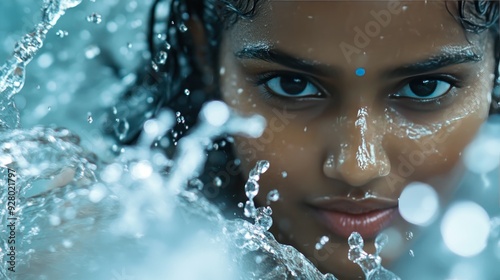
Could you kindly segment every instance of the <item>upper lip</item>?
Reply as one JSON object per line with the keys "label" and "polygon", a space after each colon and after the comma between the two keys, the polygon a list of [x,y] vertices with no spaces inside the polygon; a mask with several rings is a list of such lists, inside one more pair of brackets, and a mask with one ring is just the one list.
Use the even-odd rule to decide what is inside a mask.
{"label": "upper lip", "polygon": [[306,201],[307,204],[315,208],[326,211],[332,211],[344,213],[349,214],[363,214],[375,211],[387,209],[394,208],[398,206],[398,201],[394,199],[381,197],[367,197],[358,199],[354,198],[338,196],[321,196],[319,197],[311,198]]}

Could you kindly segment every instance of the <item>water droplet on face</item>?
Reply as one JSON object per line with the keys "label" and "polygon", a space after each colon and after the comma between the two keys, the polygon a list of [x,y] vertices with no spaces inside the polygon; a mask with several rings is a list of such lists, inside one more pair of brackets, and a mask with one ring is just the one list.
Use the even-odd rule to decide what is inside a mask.
{"label": "water droplet on face", "polygon": [[93,14],[88,15],[86,19],[87,19],[88,22],[91,22],[96,24],[100,24],[102,21],[102,16],[100,14],[96,13],[91,13]]}
{"label": "water droplet on face", "polygon": [[281,172],[282,178],[286,178],[288,175],[286,171],[282,171],[284,172]]}
{"label": "water droplet on face", "polygon": [[267,196],[267,200],[270,201],[275,202],[279,200],[280,196],[279,191],[275,189],[269,192]]}

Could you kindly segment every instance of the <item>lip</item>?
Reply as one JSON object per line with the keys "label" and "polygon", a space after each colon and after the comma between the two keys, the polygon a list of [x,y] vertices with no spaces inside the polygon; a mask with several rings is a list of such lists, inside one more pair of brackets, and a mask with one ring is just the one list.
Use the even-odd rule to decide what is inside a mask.
{"label": "lip", "polygon": [[325,225],[328,229],[337,235],[344,238],[348,238],[352,232],[358,232],[364,239],[372,239],[381,231],[389,225],[398,215],[398,205],[397,200],[386,198],[372,197],[359,199],[355,199],[344,197],[319,197],[307,201],[307,204],[313,208],[319,221]]}

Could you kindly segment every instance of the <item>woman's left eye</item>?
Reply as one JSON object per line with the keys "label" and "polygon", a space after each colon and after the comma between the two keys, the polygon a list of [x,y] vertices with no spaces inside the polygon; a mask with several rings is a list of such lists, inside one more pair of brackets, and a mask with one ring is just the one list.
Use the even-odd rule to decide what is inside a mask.
{"label": "woman's left eye", "polygon": [[317,87],[312,84],[309,80],[301,76],[297,75],[288,75],[286,76],[277,76],[268,80],[268,81],[263,84],[270,90],[276,94],[285,97],[304,97],[319,96],[320,93]]}
{"label": "woman's left eye", "polygon": [[415,99],[419,100],[434,99],[438,98],[444,95],[452,88],[451,84],[442,80],[434,79],[419,79],[412,81],[406,85],[398,92],[393,96],[400,97],[406,97]]}

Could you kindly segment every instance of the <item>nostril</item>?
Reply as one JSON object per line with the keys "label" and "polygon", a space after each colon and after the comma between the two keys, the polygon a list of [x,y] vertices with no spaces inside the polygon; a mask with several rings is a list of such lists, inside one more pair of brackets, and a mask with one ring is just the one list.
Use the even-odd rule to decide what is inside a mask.
{"label": "nostril", "polygon": [[361,153],[342,151],[339,156],[335,156],[332,154],[328,155],[323,165],[323,172],[327,177],[343,181],[352,186],[363,186],[372,180],[389,175],[391,168],[390,162],[384,150],[382,149],[377,149],[376,155],[365,158],[363,154]]}

